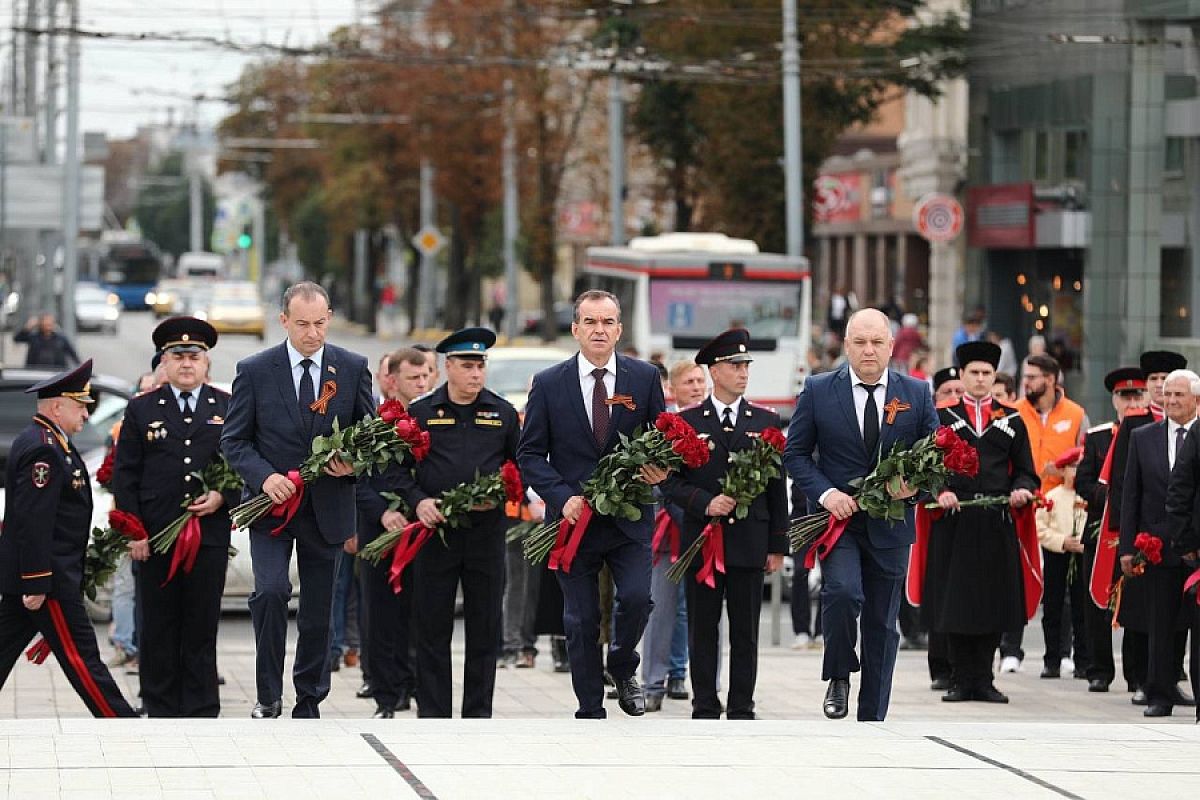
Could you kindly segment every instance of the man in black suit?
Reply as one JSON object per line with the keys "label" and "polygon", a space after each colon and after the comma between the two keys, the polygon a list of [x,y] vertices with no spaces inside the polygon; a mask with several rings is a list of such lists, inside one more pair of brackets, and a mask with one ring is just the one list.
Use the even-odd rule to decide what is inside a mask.
{"label": "man in black suit", "polygon": [[[324,342],[331,315],[327,291],[317,284],[303,281],[284,292],[280,320],[287,333],[287,341],[239,362],[221,447],[232,466],[246,481],[246,498],[263,492],[280,505],[300,491],[288,476],[309,456],[313,438],[332,433],[335,419],[343,429],[374,413],[370,371],[364,357]],[[284,524],[270,513],[251,527],[250,540],[255,587],[249,601],[256,642],[257,702],[251,714],[255,718],[278,717],[282,709],[282,676],[286,644],[288,605],[292,590],[288,573],[293,546],[297,549],[301,597],[297,623],[299,634],[293,674],[297,698],[292,717],[319,717],[319,704],[329,692],[331,609],[337,557],[345,541],[355,534],[355,483],[352,466],[334,458],[325,468],[325,473],[304,488],[298,511]]]}
{"label": "man in black suit", "polygon": [[[575,524],[586,506],[581,490],[602,457],[616,449],[620,435],[633,436],[643,431],[666,407],[658,370],[652,365],[614,352],[623,331],[619,301],[610,293],[592,289],[576,299],[572,331],[581,353],[534,376],[518,451],[518,465],[527,484],[546,501],[548,518],[559,516]],[[650,611],[652,505],[643,506],[638,521],[593,514],[572,565],[557,571],[564,598],[564,618],[574,691],[579,702],[576,718],[605,718],[603,668],[599,644],[600,620],[598,574],[606,563],[614,578],[613,636],[608,648],[607,667],[617,686],[620,708],[634,717],[645,713],[644,696],[635,675],[639,661],[636,650]],[[666,479],[665,471],[650,465],[643,467],[641,479],[654,486]]]}
{"label": "man in black suit", "polygon": [[169,579],[175,554],[145,552],[136,576],[143,609],[139,626],[140,678],[143,706],[150,717],[217,717],[220,710],[216,650],[218,628],[230,541],[229,509],[238,502],[240,491],[201,491],[193,474],[220,460],[221,431],[228,412],[229,395],[206,384],[208,352],[217,342],[217,332],[207,322],[191,317],[175,317],[162,322],[152,334],[156,350],[162,353],[167,382],[158,388],[133,398],[127,407],[116,451],[112,487],[116,507],[138,517],[152,537],[181,515],[183,503],[200,520],[200,550],[190,570],[177,569]]}
{"label": "man in black suit", "polygon": [[[1124,482],[1119,551],[1121,568],[1126,579],[1140,583],[1148,640],[1148,661],[1144,691],[1148,702],[1143,714],[1148,717],[1170,716],[1174,705],[1192,705],[1194,701],[1184,695],[1177,686],[1179,664],[1175,649],[1185,571],[1178,555],[1170,546],[1166,490],[1171,471],[1180,458],[1188,432],[1196,421],[1197,399],[1192,393],[1192,385],[1200,379],[1189,370],[1177,370],[1169,374],[1163,388],[1165,420],[1138,428],[1131,438]],[[1163,541],[1162,563],[1146,563],[1144,575],[1134,576],[1132,570],[1136,550],[1135,537],[1144,531]]]}
{"label": "man in black suit", "polygon": [[748,350],[751,335],[744,329],[734,329],[717,336],[697,353],[696,362],[708,368],[714,391],[703,403],[680,412],[682,417],[708,442],[712,455],[704,465],[669,477],[666,486],[670,499],[684,509],[681,549],[691,545],[710,521],[723,527],[724,569],[716,568],[712,587],[695,579],[703,564],[697,558],[685,582],[689,615],[689,657],[693,689],[693,719],[717,719],[723,710],[716,691],[722,609],[727,609],[729,621],[730,663],[727,719],[755,719],[753,693],[757,674],[758,634],[764,575],[780,568],[787,549],[788,512],[786,483],[781,473],[768,482],[766,492],[753,499],[744,520],[733,517],[738,500],[723,493],[722,485],[732,453],[750,449],[763,430],[782,427],[777,413],[752,404],[744,398],[752,358]]}

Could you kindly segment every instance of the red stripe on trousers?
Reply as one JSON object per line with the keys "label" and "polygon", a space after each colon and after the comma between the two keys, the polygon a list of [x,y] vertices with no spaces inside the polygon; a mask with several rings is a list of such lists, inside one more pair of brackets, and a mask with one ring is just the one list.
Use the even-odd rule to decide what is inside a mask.
{"label": "red stripe on trousers", "polygon": [[107,702],[86,666],[76,647],[61,608],[57,601],[48,598],[46,602],[49,609],[52,621],[70,666],[75,670],[84,688],[103,717],[113,718],[117,716]]}

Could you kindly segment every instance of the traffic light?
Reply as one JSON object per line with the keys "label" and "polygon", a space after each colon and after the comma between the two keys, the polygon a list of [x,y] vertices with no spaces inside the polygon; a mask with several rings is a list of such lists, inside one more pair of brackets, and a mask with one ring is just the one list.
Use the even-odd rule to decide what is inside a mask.
{"label": "traffic light", "polygon": [[253,243],[253,240],[248,227],[244,227],[237,239],[237,245],[239,249],[246,250],[250,249]]}

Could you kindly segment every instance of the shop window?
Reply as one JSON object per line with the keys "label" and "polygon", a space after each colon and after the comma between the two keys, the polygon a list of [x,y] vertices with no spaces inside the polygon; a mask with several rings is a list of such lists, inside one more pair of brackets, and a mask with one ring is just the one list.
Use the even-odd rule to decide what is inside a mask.
{"label": "shop window", "polygon": [[1161,253],[1160,311],[1160,335],[1164,337],[1190,337],[1194,328],[1192,316],[1196,310],[1193,301],[1193,289],[1188,250],[1181,248],[1162,248]]}

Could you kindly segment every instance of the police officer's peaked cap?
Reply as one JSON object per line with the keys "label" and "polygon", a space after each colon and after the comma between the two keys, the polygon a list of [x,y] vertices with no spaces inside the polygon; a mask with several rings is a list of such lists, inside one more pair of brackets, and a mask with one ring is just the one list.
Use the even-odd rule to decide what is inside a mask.
{"label": "police officer's peaked cap", "polygon": [[90,393],[90,384],[93,364],[93,360],[89,359],[72,370],[58,374],[25,389],[25,393],[36,393],[38,399],[49,399],[59,397],[67,397],[82,403],[90,404],[96,402]]}
{"label": "police officer's peaked cap", "polygon": [[472,327],[459,330],[442,339],[435,347],[436,352],[449,356],[486,358],[486,351],[496,343],[496,333],[489,329],[480,327]]}
{"label": "police officer's peaked cap", "polygon": [[152,335],[155,348],[162,352],[193,352],[206,351],[215,346],[218,336],[217,332],[208,322],[189,316],[177,316],[165,320],[156,327]]}
{"label": "police officer's peaked cap", "polygon": [[703,346],[697,353],[695,360],[697,364],[710,366],[719,363],[729,363],[752,362],[754,358],[749,354],[750,333],[744,328],[735,328],[723,332]]}
{"label": "police officer's peaked cap", "polygon": [[1104,382],[1106,389],[1110,392],[1122,394],[1143,392],[1146,388],[1145,374],[1141,368],[1129,366],[1117,368],[1106,375]]}
{"label": "police officer's peaked cap", "polygon": [[1169,351],[1148,351],[1141,354],[1140,359],[1140,366],[1143,373],[1147,376],[1157,373],[1168,373],[1180,369],[1185,369],[1188,363],[1186,358],[1180,353]]}
{"label": "police officer's peaked cap", "polygon": [[972,362],[984,362],[990,364],[994,370],[998,366],[1001,355],[1001,348],[997,344],[986,341],[971,341],[960,345],[955,352],[958,363],[962,368]]}
{"label": "police officer's peaked cap", "polygon": [[961,379],[961,373],[959,368],[955,367],[946,367],[934,373],[933,378],[933,386],[935,390],[948,381]]}

